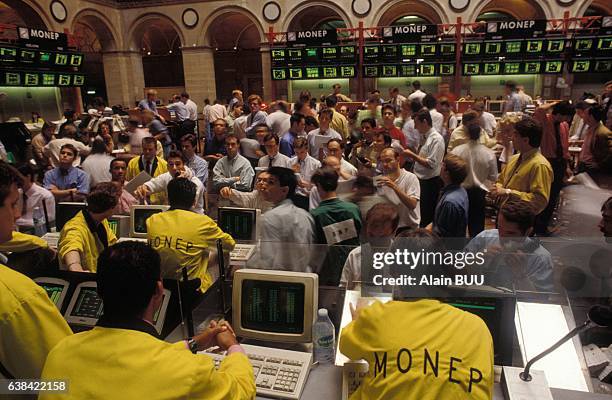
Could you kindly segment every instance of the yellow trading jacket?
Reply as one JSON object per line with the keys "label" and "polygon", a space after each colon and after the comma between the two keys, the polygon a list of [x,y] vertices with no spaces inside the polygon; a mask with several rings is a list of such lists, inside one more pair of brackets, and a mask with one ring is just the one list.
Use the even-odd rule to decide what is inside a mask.
{"label": "yellow trading jacket", "polygon": [[[96,272],[97,268],[97,260],[100,253],[104,250],[104,246],[102,242],[96,234],[92,232],[83,213],[87,211],[81,211],[65,224],[60,234],[60,238],[58,242],[58,254],[61,268],[68,269],[63,259],[68,252],[75,250],[79,252],[81,257],[81,264],[84,270]],[[102,223],[108,239],[108,246],[115,244],[117,239],[111,230],[107,220],[103,220]]]}
{"label": "yellow trading jacket", "polygon": [[223,232],[213,220],[205,215],[197,214],[191,211],[176,209],[152,215],[147,220],[147,238],[151,247],[158,251],[161,257],[162,276],[166,278],[176,278],[178,269],[184,267],[188,267],[188,275],[189,279],[201,278],[200,290],[205,292],[212,284],[212,279],[207,271],[210,248],[215,249],[217,238],[222,240],[224,249],[231,251],[235,245],[234,239],[228,234]]}
{"label": "yellow trading jacket", "polygon": [[350,399],[387,400],[435,400],[442,399],[465,400],[490,400],[493,395],[493,342],[488,328],[479,317],[435,300],[426,299],[414,301],[391,301],[384,304],[377,302],[359,311],[359,316],[343,329],[340,339],[340,351],[352,360],[365,359],[369,364],[369,372]]}
{"label": "yellow trading jacket", "polygon": [[254,373],[247,356],[241,353],[234,353],[225,358],[220,365],[219,370],[215,370],[212,358],[204,355],[192,354],[183,342],[171,344],[158,339],[144,329],[112,328],[97,326],[93,330],[69,337],[59,343],[51,352],[46,361],[42,375],[42,379],[67,379],[69,383],[69,392],[62,394],[41,394],[38,400],[95,399],[135,399],[158,400],[182,399],[233,400],[252,399],[255,395]]}
{"label": "yellow trading jacket", "polygon": [[14,376],[19,379],[31,378],[36,380],[40,377],[45,360],[50,350],[62,339],[73,333],[54,304],[50,301],[46,292],[29,278],[3,265],[0,265],[0,363]]}
{"label": "yellow trading jacket", "polygon": [[10,241],[0,244],[0,252],[24,252],[34,250],[40,248],[48,248],[48,245],[46,241],[36,236],[16,231],[12,232],[12,238]]}
{"label": "yellow trading jacket", "polygon": [[[126,182],[131,180],[135,177],[141,172],[145,169],[142,159],[142,155],[131,159],[128,164],[126,174]],[[152,177],[154,178],[164,173],[168,172],[167,166],[167,162],[161,157],[157,156],[153,163],[154,172]],[[150,198],[152,204],[167,204],[167,200],[166,191],[160,193],[152,194]]]}

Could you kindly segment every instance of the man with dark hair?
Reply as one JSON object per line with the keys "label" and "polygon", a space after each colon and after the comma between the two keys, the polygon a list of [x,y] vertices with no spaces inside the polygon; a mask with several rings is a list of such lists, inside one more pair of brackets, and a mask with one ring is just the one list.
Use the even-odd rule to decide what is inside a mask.
{"label": "man with dark hair", "polygon": [[416,130],[413,117],[416,113],[422,109],[421,103],[416,100],[411,101],[406,101],[402,104],[400,117],[397,118],[395,122],[397,126],[401,129],[402,133],[406,139],[406,146],[413,151],[417,151],[420,146],[421,138],[420,133]]}
{"label": "man with dark hair", "polygon": [[442,184],[440,177],[441,166],[445,151],[445,143],[443,138],[432,126],[431,114],[426,110],[421,110],[413,116],[415,123],[415,127],[421,134],[424,138],[424,142],[420,148],[418,154],[409,149],[405,149],[403,153],[406,156],[415,161],[414,172],[420,183],[420,226],[424,227],[433,221],[435,207]]}
{"label": "man with dark hair", "polygon": [[309,196],[313,185],[311,181],[312,176],[317,169],[321,167],[321,162],[308,154],[308,143],[305,137],[299,137],[294,141],[295,152],[296,156],[290,159],[291,168],[295,172],[298,179],[298,185],[296,189],[296,194],[293,199],[295,205],[305,210],[309,210]]}
{"label": "man with dark hair", "polygon": [[515,196],[529,203],[538,214],[547,207],[553,175],[552,169],[547,159],[541,154],[539,147],[541,143],[542,133],[541,127],[534,119],[526,117],[515,124],[512,139],[514,147],[520,153],[513,156],[506,165],[499,175],[496,185],[490,191],[491,196],[501,203],[511,196]]}
{"label": "man with dark hair", "polygon": [[426,94],[425,92],[421,90],[421,85],[420,81],[416,80],[412,82],[413,92],[408,96],[408,100],[411,101],[416,100],[422,103],[422,101]]}
{"label": "man with dark hair", "polygon": [[309,143],[309,151],[310,155],[320,160],[322,157],[323,146],[329,139],[336,138],[340,140],[343,140],[342,136],[338,132],[331,128],[330,124],[334,114],[331,109],[323,109],[319,115],[319,128],[308,132],[307,138]]}
{"label": "man with dark hair", "polygon": [[213,281],[208,271],[208,259],[211,249],[215,249],[216,239],[222,239],[224,249],[230,251],[235,247],[235,242],[229,234],[223,232],[212,219],[205,215],[196,215],[191,210],[194,205],[198,189],[192,181],[184,178],[175,178],[170,181],[167,188],[170,210],[153,215],[147,219],[147,236],[149,244],[158,251],[162,259],[162,276],[168,278],[175,278],[182,267],[187,267],[189,280],[200,279],[200,289],[203,293],[212,285]]}
{"label": "man with dark hair", "polygon": [[258,162],[258,167],[270,167],[274,166],[288,168],[291,166],[289,157],[279,152],[279,147],[280,139],[276,134],[272,133],[268,133],[264,138],[264,144],[266,152],[266,155],[260,158]]}
{"label": "man with dark hair", "polygon": [[306,115],[308,116],[305,116],[305,126],[304,131],[307,135],[310,131],[312,131],[319,128],[319,123],[316,118],[310,115]]}
{"label": "man with dark hair", "polygon": [[195,126],[195,121],[190,119],[190,112],[184,103],[181,99],[180,95],[174,95],[172,98],[172,103],[166,106],[168,110],[175,114],[174,121],[178,124],[179,128],[179,138],[187,134],[194,132]]}
{"label": "man with dark hair", "polygon": [[[4,255],[0,256],[0,374],[9,379],[39,379],[49,351],[62,339],[72,333],[56,306],[50,300],[45,290],[29,278],[4,265],[8,261]],[[14,223],[20,217],[18,185],[22,184],[20,175],[12,166],[0,161],[0,243],[6,243],[12,240]]]}
{"label": "man with dark hair", "polygon": [[189,119],[195,122],[197,121],[198,117],[198,110],[197,105],[194,101],[190,99],[190,95],[186,92],[183,92],[180,94],[180,98],[183,103],[186,107],[189,113]]}
{"label": "man with dark hair", "polygon": [[105,135],[104,138],[97,136],[92,143],[92,149],[91,154],[81,163],[81,169],[89,175],[90,188],[101,182],[109,182],[111,177],[109,171],[110,162],[114,159],[109,155],[108,148],[112,149],[113,145],[112,139],[110,135]]}
{"label": "man with dark hair", "polygon": [[[59,132],[56,138],[50,139],[46,145],[42,149],[44,156],[47,157],[51,166],[56,167],[60,164],[60,156],[61,148],[66,144],[71,144],[76,150],[77,155],[73,161],[73,166],[78,167],[81,161],[81,156],[87,156],[91,149],[76,138],[77,134],[77,129],[74,125],[70,124],[65,126],[63,130]],[[46,129],[43,125],[43,131]],[[50,125],[52,130],[52,125]]]}
{"label": "man with dark hair", "polygon": [[[128,182],[142,172],[145,172],[154,178],[160,176],[168,171],[167,162],[161,157],[157,155],[157,140],[152,137],[144,137],[142,140],[142,153],[139,157],[135,157],[130,160],[128,164],[125,178]],[[150,199],[151,203],[149,204],[164,204],[166,199],[163,193],[152,195]]]}
{"label": "man with dark hair", "polygon": [[336,171],[328,166],[317,170],[312,177],[312,182],[317,188],[321,201],[317,207],[311,210],[315,223],[315,232],[316,242],[330,246],[340,246],[328,248],[328,252],[321,271],[319,271],[319,278],[322,285],[338,286],[343,266],[349,252],[347,246],[354,246],[359,245],[359,236],[361,228],[361,218],[359,209],[355,204],[339,200],[336,193],[339,177]]}
{"label": "man with dark hair", "polygon": [[588,127],[584,121],[589,108],[598,103],[593,99],[586,99],[578,101],[575,105],[575,113],[572,121],[570,126],[569,135],[570,135],[569,140],[572,141],[584,140],[584,137],[588,128]]}
{"label": "man with dark hair", "polygon": [[365,102],[366,109],[359,110],[357,117],[356,125],[361,126],[363,120],[369,118],[375,119],[378,125],[382,125],[381,103],[377,97],[371,95]]}
{"label": "man with dark hair", "polygon": [[467,164],[462,158],[449,152],[445,157],[443,162],[440,176],[444,184],[438,203],[435,210],[432,230],[440,237],[445,238],[464,238],[466,233],[466,229],[468,222],[468,210],[469,206],[468,195],[465,189],[461,186],[467,175]]}
{"label": "man with dark hair", "polygon": [[224,119],[217,119],[211,123],[212,134],[210,140],[207,139],[205,147],[204,158],[210,163],[214,164],[221,158],[227,154],[226,151],[225,143],[227,131],[227,121]]}
{"label": "man with dark hair", "polygon": [[[483,231],[470,241],[466,247],[466,251],[477,252],[487,249],[485,261],[483,268],[490,271],[491,282],[498,280],[505,286],[529,290],[535,288],[536,290],[549,291],[553,290],[553,264],[551,254],[542,246],[538,240],[529,237],[533,230],[536,214],[533,204],[513,196],[502,204],[497,220],[498,228]],[[521,287],[526,284],[530,287]]]}
{"label": "man with dark hair", "polygon": [[461,125],[452,131],[447,147],[447,151],[451,151],[457,147],[468,142],[470,138],[468,131],[471,126],[478,126],[480,134],[479,142],[487,147],[492,148],[498,143],[494,138],[489,137],[485,130],[481,128],[482,120],[477,112],[473,110],[468,110],[462,115]]}
{"label": "man with dark hair", "polygon": [[247,98],[247,103],[250,109],[250,113],[247,118],[246,124],[245,133],[248,138],[254,138],[255,134],[254,128],[259,125],[266,123],[266,118],[267,114],[263,111],[261,111],[261,107],[263,102],[262,98],[259,95],[253,94]]}
{"label": "man with dark hair", "polygon": [[335,83],[332,87],[332,92],[330,96],[333,96],[337,98],[337,101],[342,102],[349,102],[353,101],[350,98],[340,92],[342,87],[339,83]]}
{"label": "man with dark hair", "polygon": [[437,109],[438,102],[436,98],[431,94],[427,94],[422,100],[423,105],[429,112],[431,116],[432,122],[432,126],[438,133],[442,134],[443,132],[444,121],[444,117]]}
{"label": "man with dark hair", "polygon": [[193,171],[195,176],[201,181],[202,185],[206,188],[208,179],[208,171],[209,167],[208,162],[196,154],[197,138],[192,133],[181,137],[181,147],[183,154],[187,160],[186,165]]}
{"label": "man with dark hair", "polygon": [[482,129],[484,129],[490,138],[491,137],[495,136],[495,131],[497,126],[497,122],[494,115],[486,111],[484,102],[480,101],[476,101],[470,108],[470,109],[476,112],[480,118],[480,122]]}
{"label": "man with dark hair", "polygon": [[137,188],[135,194],[141,199],[149,198],[153,194],[160,193],[164,193],[164,197],[166,198],[168,184],[173,179],[179,177],[185,177],[196,185],[197,191],[196,201],[193,205],[193,211],[199,214],[204,214],[204,208],[205,204],[204,199],[205,188],[201,181],[196,177],[191,169],[185,165],[185,160],[183,154],[179,151],[174,150],[169,153],[167,158],[168,172],[152,179]]}
{"label": "man with dark hair", "polygon": [[20,217],[16,221],[16,226],[29,229],[34,227],[33,218],[33,211],[35,207],[40,208],[41,213],[43,210],[43,201],[47,210],[47,216],[50,222],[55,220],[55,198],[51,192],[36,183],[36,172],[30,164],[24,164],[18,167],[18,171],[22,174],[21,195],[22,205]]}
{"label": "man with dark hair", "polygon": [[518,112],[522,111],[522,104],[521,99],[518,93],[516,82],[512,81],[506,81],[504,88],[506,99],[503,112],[505,113],[510,112]]}
{"label": "man with dark hair", "polygon": [[224,187],[228,187],[239,191],[246,192],[251,190],[252,185],[255,174],[250,162],[246,158],[239,154],[239,139],[234,135],[228,135],[226,142],[227,155],[220,159],[215,165],[213,169],[213,188],[217,191]]}
{"label": "man with dark hair", "polygon": [[83,199],[89,191],[90,179],[88,174],[82,170],[74,167],[73,163],[78,155],[77,149],[72,144],[65,144],[61,147],[59,163],[57,167],[44,173],[43,186],[53,194],[57,201],[79,201]]}
{"label": "man with dark hair", "polygon": [[261,243],[260,257],[258,266],[263,268],[300,271],[304,272],[310,269],[308,265],[311,250],[308,246],[314,242],[314,220],[308,212],[294,205],[291,199],[294,195],[297,184],[295,173],[291,169],[279,167],[270,167],[266,178],[262,179],[260,192],[265,200],[273,204],[273,208],[268,211],[262,216]]}
{"label": "man with dark hair", "polygon": [[60,268],[72,271],[96,272],[98,255],[101,251],[114,244],[117,240],[106,219],[114,214],[120,194],[119,189],[112,181],[98,184],[87,196],[87,209],[81,211],[63,226],[58,243],[58,255],[60,262]]}
{"label": "man with dark hair", "polygon": [[587,126],[587,129],[579,158],[577,170],[580,172],[587,172],[598,183],[600,183],[600,174],[609,174],[612,170],[612,132],[603,123],[605,116],[603,108],[597,104],[588,109],[584,116],[584,121]]}
{"label": "man with dark hair", "polygon": [[393,204],[398,207],[399,219],[399,228],[411,230],[417,228],[421,220],[421,212],[419,206],[419,198],[422,202],[421,189],[417,177],[412,173],[405,170],[400,167],[400,156],[391,148],[385,148],[380,154],[380,161],[383,175],[377,178],[377,183],[379,194]]}
{"label": "man with dark hair", "polygon": [[601,210],[602,218],[598,226],[600,230],[604,235],[607,241],[612,241],[612,197],[609,197],[602,206]]}
{"label": "man with dark hair", "polygon": [[281,138],[280,143],[280,152],[288,157],[292,157],[295,155],[294,144],[295,140],[300,136],[305,136],[305,119],[302,114],[294,113],[290,118],[290,127],[289,131],[284,134]]}
{"label": "man with dark hair", "polygon": [[[212,322],[207,329],[192,338],[176,343],[168,343],[160,339],[152,324],[163,299],[163,285],[160,272],[160,256],[146,244],[132,241],[121,243],[106,250],[100,256],[97,277],[98,292],[104,304],[104,312],[94,329],[62,340],[49,355],[44,366],[43,377],[50,380],[65,379],[70,381],[69,398],[155,398],[162,394],[169,398],[190,398],[249,399],[255,397],[255,386],[252,367],[227,322]],[[199,354],[191,354],[217,344],[229,354],[221,363],[217,371],[210,357]],[[88,369],[103,372],[95,379],[86,378],[82,373]],[[58,394],[43,395],[41,399],[54,399]]]}
{"label": "man with dark hair", "polygon": [[357,175],[358,171],[354,166],[343,158],[344,148],[344,143],[340,139],[334,138],[328,141],[325,147],[328,158],[330,156],[335,157],[339,160],[340,164],[340,171],[338,171],[339,175],[341,179],[348,180]]}
{"label": "man with dark hair", "polygon": [[330,126],[330,128],[342,135],[343,139],[347,140],[349,136],[349,126],[348,121],[345,116],[340,113],[336,110],[337,100],[336,96],[331,95],[325,98],[325,102],[326,108],[332,110],[332,116]]}
{"label": "man with dark hair", "polygon": [[393,139],[399,142],[399,143],[403,148],[407,147],[406,139],[401,130],[397,128],[394,124],[396,115],[396,110],[394,106],[390,104],[386,104],[382,106],[383,127],[386,133]]}
{"label": "man with dark hair", "polygon": [[485,210],[486,204],[485,197],[490,187],[496,182],[498,174],[497,163],[497,159],[493,151],[480,142],[481,134],[481,128],[477,125],[470,125],[467,130],[470,137],[469,142],[456,147],[452,150],[451,154],[457,155],[467,162],[467,176],[462,185],[467,191],[469,201],[468,216],[468,229],[470,237],[474,237],[484,229],[485,221]]}
{"label": "man with dark hair", "polygon": [[389,88],[389,94],[390,98],[388,103],[392,105],[395,108],[396,112],[402,108],[403,103],[407,101],[406,97],[402,96],[399,91],[400,90],[396,87],[391,87],[393,88]]}
{"label": "man with dark hair", "polygon": [[127,164],[126,160],[116,158],[111,161],[110,166],[111,181],[116,184],[121,191],[116,211],[118,214],[129,215],[130,213],[131,206],[138,204],[138,200],[130,193],[124,189],[125,179],[127,168]]}
{"label": "man with dark hair", "polygon": [[[572,175],[569,166],[570,159],[569,148],[569,123],[572,119],[575,111],[573,106],[568,102],[557,102],[543,105],[537,108],[534,114],[534,118],[542,127],[542,140],[540,148],[541,153],[549,162],[552,168],[553,174],[553,180],[551,184],[549,201],[546,208],[540,213],[536,219],[535,233],[539,236],[549,236],[548,226],[554,210],[557,205],[560,192],[563,186],[563,179]],[[552,114],[547,112],[552,109]]]}

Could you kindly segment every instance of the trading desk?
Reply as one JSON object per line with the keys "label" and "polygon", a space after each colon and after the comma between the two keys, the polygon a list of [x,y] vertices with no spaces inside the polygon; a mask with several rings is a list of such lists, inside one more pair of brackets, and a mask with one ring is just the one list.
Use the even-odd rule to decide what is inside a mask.
{"label": "trading desk", "polygon": [[[336,399],[341,399],[342,393],[342,367],[328,364],[326,365],[316,365],[312,367],[301,398],[305,400]],[[341,322],[346,291],[337,287],[319,287],[319,306],[328,309],[330,318],[336,328],[337,338]],[[219,280],[209,289],[208,297],[193,311],[193,320],[196,327],[206,321],[210,315],[222,313],[221,289]],[[601,400],[611,398],[606,395],[558,389],[551,389],[554,400],[586,399]],[[505,399],[500,382],[501,367],[496,367],[496,372],[493,398],[497,400]],[[172,342],[180,340],[185,337],[179,325],[165,340]],[[224,289],[227,307],[231,301],[231,282],[226,282]],[[225,318],[231,320],[231,313]],[[257,399],[267,399],[257,395]],[[551,344],[555,340],[551,338]]]}

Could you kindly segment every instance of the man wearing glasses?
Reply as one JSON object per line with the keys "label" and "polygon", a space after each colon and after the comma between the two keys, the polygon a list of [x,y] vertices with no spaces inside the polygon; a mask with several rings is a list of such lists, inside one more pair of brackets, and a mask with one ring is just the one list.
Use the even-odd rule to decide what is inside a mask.
{"label": "man wearing glasses", "polygon": [[221,157],[213,168],[213,187],[217,192],[222,188],[227,187],[241,191],[246,192],[251,190],[253,180],[255,173],[249,161],[244,157],[238,153],[239,147],[239,139],[234,135],[228,135],[225,139],[226,156]]}
{"label": "man wearing glasses", "polygon": [[268,133],[264,139],[264,146],[267,154],[259,159],[258,163],[258,167],[270,167],[275,166],[287,168],[291,168],[290,158],[279,152],[279,145],[280,141],[278,136],[274,133]]}

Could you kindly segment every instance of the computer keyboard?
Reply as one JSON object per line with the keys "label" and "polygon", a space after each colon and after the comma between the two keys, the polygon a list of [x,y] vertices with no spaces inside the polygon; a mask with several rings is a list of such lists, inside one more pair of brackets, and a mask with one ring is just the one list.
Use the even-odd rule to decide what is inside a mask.
{"label": "computer keyboard", "polygon": [[256,245],[242,244],[236,244],[234,250],[230,252],[230,262],[244,262],[248,261],[255,251]]}
{"label": "computer keyboard", "polygon": [[45,240],[50,248],[57,249],[57,247],[60,235],[60,232],[49,232],[40,237],[44,240]]}
{"label": "computer keyboard", "polygon": [[[250,345],[242,345],[253,367],[254,371],[257,394],[261,396],[267,397],[298,400],[305,385],[312,361],[312,353],[307,353]],[[214,358],[216,368],[218,368],[225,355],[221,354],[201,352]]]}

